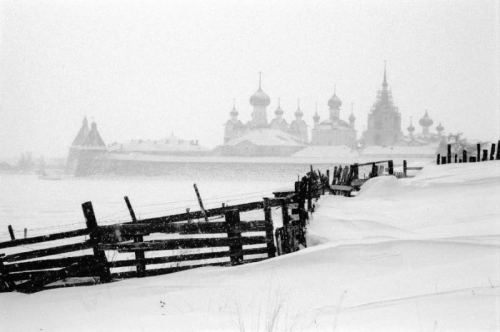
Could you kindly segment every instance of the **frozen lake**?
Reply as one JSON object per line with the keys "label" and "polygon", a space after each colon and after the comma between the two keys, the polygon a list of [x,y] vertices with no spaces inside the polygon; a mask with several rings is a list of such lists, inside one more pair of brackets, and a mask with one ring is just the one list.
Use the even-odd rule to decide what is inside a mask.
{"label": "frozen lake", "polygon": [[179,177],[165,176],[143,177],[122,177],[118,176],[79,178],[68,177],[61,180],[42,180],[34,175],[0,174],[0,184],[2,191],[0,198],[0,241],[9,239],[7,227],[11,223],[16,233],[16,237],[21,237],[25,226],[30,236],[86,227],[80,205],[86,201],[92,201],[99,224],[113,223],[121,221],[130,221],[130,217],[123,199],[124,195],[128,195],[138,218],[144,218],[165,215],[183,211],[187,208],[199,210],[193,186],[196,181],[206,208],[219,206],[223,203],[230,204],[253,201],[272,195],[273,191],[286,188],[292,189],[296,176],[296,169],[289,169],[289,174],[262,179],[255,170],[240,170],[236,172],[228,170],[226,180],[204,176]]}

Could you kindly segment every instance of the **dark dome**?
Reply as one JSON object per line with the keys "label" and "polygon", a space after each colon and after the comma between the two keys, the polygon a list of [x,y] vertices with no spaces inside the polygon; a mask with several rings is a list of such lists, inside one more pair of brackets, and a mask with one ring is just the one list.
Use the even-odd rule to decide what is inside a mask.
{"label": "dark dome", "polygon": [[270,103],[270,98],[260,87],[250,98],[250,104],[253,106],[268,106]]}
{"label": "dark dome", "polygon": [[423,127],[429,127],[433,124],[433,120],[429,117],[428,112],[426,109],[425,115],[419,120],[419,124]]}
{"label": "dark dome", "polygon": [[332,97],[328,100],[328,104],[329,108],[333,109],[337,109],[341,107],[342,103],[341,101],[336,94],[335,92]]}

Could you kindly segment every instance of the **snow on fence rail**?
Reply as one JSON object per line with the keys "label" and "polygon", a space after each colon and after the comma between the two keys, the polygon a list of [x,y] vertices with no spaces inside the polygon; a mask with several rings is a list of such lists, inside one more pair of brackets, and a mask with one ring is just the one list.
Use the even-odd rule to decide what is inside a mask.
{"label": "snow on fence rail", "polygon": [[[12,252],[0,254],[0,291],[19,291],[28,293],[50,288],[100,283],[131,277],[141,277],[168,273],[210,265],[234,265],[257,261],[296,251],[307,246],[305,234],[307,222],[315,207],[313,201],[325,193],[349,196],[369,178],[385,174],[395,175],[393,161],[385,160],[371,163],[335,166],[330,180],[330,169],[324,174],[313,168],[295,184],[294,190],[274,193],[275,198],[265,198],[259,201],[205,210],[200,199],[200,211],[196,211],[138,220],[129,199],[125,198],[132,222],[98,226],[91,201],[83,203],[82,208],[87,228],[15,240],[13,231],[10,225],[11,241],[0,242],[0,248]],[[273,209],[281,210],[281,226],[273,220]],[[263,211],[263,218],[256,218],[254,211]],[[241,216],[246,213],[251,215],[251,220],[242,220]],[[403,173],[399,177],[404,177],[408,168],[405,161]],[[126,255],[125,259],[115,260],[116,255]]]}

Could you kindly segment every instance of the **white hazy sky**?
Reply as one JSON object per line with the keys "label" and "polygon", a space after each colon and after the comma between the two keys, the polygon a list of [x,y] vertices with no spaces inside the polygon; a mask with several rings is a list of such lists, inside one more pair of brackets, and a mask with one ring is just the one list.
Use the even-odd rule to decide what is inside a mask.
{"label": "white hazy sky", "polygon": [[314,0],[261,1],[193,0],[171,1],[86,0],[82,1],[57,0],[45,1],[2,0],[0,11],[0,157],[13,157],[27,150],[47,156],[63,156],[77,131],[84,115],[96,120],[106,143],[134,138],[163,138],[172,132],[187,139],[199,139],[202,144],[210,147],[222,143],[224,121],[228,118],[234,97],[242,120],[249,120],[251,109],[248,100],[257,87],[258,72],[263,71],[263,89],[272,97],[267,117],[272,117],[279,96],[287,119],[291,120],[299,97],[307,122],[311,125],[316,101],[322,118],[328,116],[326,103],[336,84],[337,93],[344,103],[341,116],[347,117],[353,101],[358,137],[366,125],[367,115],[381,82],[384,59],[388,61],[388,80],[406,127],[412,115],[416,123],[427,108],[436,125],[442,121],[446,131],[462,131],[470,138],[496,140],[500,137],[499,29],[499,0],[411,1],[356,1]]}

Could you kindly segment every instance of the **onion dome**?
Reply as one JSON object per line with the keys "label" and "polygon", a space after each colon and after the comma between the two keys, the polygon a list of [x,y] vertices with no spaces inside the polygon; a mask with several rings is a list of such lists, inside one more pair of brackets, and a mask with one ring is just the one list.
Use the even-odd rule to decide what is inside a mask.
{"label": "onion dome", "polygon": [[278,99],[278,106],[276,110],[275,111],[275,115],[280,116],[282,116],[284,112],[281,108],[280,103],[280,99]]}
{"label": "onion dome", "polygon": [[437,132],[440,133],[444,130],[444,128],[440,122],[439,124],[436,128]]}
{"label": "onion dome", "polygon": [[303,116],[303,113],[301,109],[300,108],[300,100],[298,100],[297,103],[297,109],[294,114],[297,118],[299,118]]}
{"label": "onion dome", "polygon": [[411,134],[415,131],[415,127],[414,127],[412,122],[412,118],[410,118],[410,124],[407,128],[408,132]]}
{"label": "onion dome", "polygon": [[313,117],[313,119],[314,123],[318,123],[320,119],[320,117],[317,111],[316,111]]}
{"label": "onion dome", "polygon": [[235,106],[235,102],[233,99],[233,107],[230,113],[230,116],[233,117],[237,117],[239,113],[238,112]]}
{"label": "onion dome", "polygon": [[338,109],[341,107],[342,103],[338,96],[336,94],[335,88],[333,96],[328,100],[328,105],[330,109]]}
{"label": "onion dome", "polygon": [[433,120],[429,117],[428,112],[426,109],[425,114],[419,121],[419,124],[423,127],[429,127],[433,124]]}
{"label": "onion dome", "polygon": [[262,106],[267,107],[270,103],[270,97],[262,90],[261,85],[261,73],[259,73],[259,85],[258,89],[250,98],[250,104],[255,107],[256,106]]}

